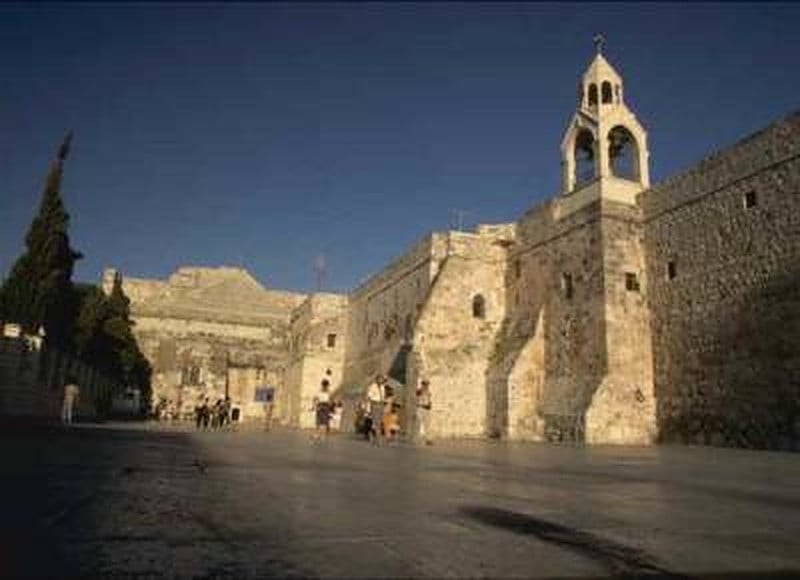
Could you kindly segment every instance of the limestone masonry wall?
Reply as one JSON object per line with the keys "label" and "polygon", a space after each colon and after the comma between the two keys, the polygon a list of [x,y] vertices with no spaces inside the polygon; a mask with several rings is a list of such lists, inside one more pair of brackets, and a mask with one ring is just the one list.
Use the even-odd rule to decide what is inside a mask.
{"label": "limestone masonry wall", "polygon": [[[329,377],[330,389],[333,396],[337,398],[341,397],[341,380],[343,369],[345,350],[345,339],[347,319],[347,296],[327,293],[311,295],[292,315],[291,339],[291,359],[285,392],[286,403],[280,406],[285,410],[285,423],[309,429],[315,425],[315,416],[313,410],[313,400],[319,391],[322,379]],[[330,375],[325,374],[327,370],[331,371]]]}
{"label": "limestone masonry wall", "polygon": [[424,239],[395,261],[350,294],[347,315],[347,350],[343,368],[342,389],[345,396],[351,401],[363,395],[363,391],[376,373],[389,373],[396,381],[405,382],[406,347],[412,341],[417,320],[430,289],[431,281],[437,270],[444,251],[445,238],[440,234],[433,234]]}
{"label": "limestone masonry wall", "polygon": [[[488,230],[484,235],[450,231],[444,239],[444,252],[432,280],[429,294],[422,307],[413,336],[413,346],[407,383],[413,387],[421,376],[430,380],[433,405],[431,413],[431,432],[436,437],[474,437],[487,435],[487,410],[489,361],[505,312],[505,287],[506,247],[496,243],[498,237]],[[405,429],[413,434],[415,428],[414,413],[407,413],[404,424]],[[405,398],[406,408],[413,410],[413,389],[408,389]]]}
{"label": "limestone masonry wall", "polygon": [[606,374],[599,388],[594,394],[586,416],[586,443],[599,443],[650,444],[656,436],[652,351],[650,338],[650,317],[646,299],[648,287],[643,246],[643,227],[641,213],[638,207],[604,199],[602,206],[602,225],[604,281]]}
{"label": "limestone masonry wall", "polygon": [[583,440],[585,413],[606,372],[602,231],[599,218],[599,203],[591,204],[557,220],[558,201],[541,205],[537,211],[527,213],[518,225],[518,242],[509,255],[509,314],[495,358],[502,359],[498,394],[507,393],[508,433],[519,438],[562,440]]}
{"label": "limestone masonry wall", "polygon": [[[271,386],[277,389],[276,417],[288,419],[288,412],[280,404],[287,404],[287,375],[290,358],[290,313],[306,299],[302,294],[263,289],[245,270],[237,268],[201,268],[183,267],[165,281],[123,278],[123,291],[130,297],[135,336],[153,368],[153,400],[171,400],[183,416],[190,417],[195,406],[203,397],[213,402],[227,394],[243,420],[263,417],[263,404],[255,402],[255,389],[260,386]],[[113,282],[114,270],[108,270],[104,276],[104,288],[109,289],[109,281]]]}
{"label": "limestone masonry wall", "polygon": [[797,448],[800,441],[800,348],[800,199],[800,115],[796,114],[720,153],[714,155],[682,175],[672,178],[644,193],[640,198],[645,218],[645,244],[655,366],[655,384],[661,440],[788,449]]}

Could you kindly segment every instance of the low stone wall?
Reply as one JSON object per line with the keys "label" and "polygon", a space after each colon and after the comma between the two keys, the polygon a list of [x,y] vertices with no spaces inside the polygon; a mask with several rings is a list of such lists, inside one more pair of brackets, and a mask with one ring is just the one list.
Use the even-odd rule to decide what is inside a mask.
{"label": "low stone wall", "polygon": [[102,407],[102,401],[110,401],[114,387],[113,383],[80,361],[62,353],[56,349],[47,347],[38,340],[22,336],[13,338],[0,336],[0,420],[27,419],[54,421],[60,418],[64,384],[68,376],[72,375],[77,379],[80,391],[76,414],[78,419],[91,420],[98,418],[98,406]]}

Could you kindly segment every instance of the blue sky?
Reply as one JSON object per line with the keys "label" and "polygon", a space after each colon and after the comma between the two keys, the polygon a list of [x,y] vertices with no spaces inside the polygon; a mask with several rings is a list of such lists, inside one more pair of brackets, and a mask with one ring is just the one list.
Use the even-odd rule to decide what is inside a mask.
{"label": "blue sky", "polygon": [[313,261],[322,253],[328,262],[327,290],[349,290],[432,230],[443,230],[455,223],[454,210],[463,210],[466,224],[512,221],[528,208],[559,191],[560,137],[575,106],[578,80],[593,56],[592,36],[599,31],[607,36],[606,55],[626,81],[626,100],[650,134],[651,174],[655,182],[797,109],[800,50],[796,29],[800,8],[790,4],[552,4],[492,3],[204,4],[0,4],[0,274],[5,275],[23,248],[23,238],[39,202],[47,168],[66,129],[76,131],[62,192],[72,217],[72,244],[86,255],[76,269],[75,280],[97,281],[104,266],[114,266],[134,277],[165,277],[180,265],[242,265],[269,287],[308,290],[314,286]]}

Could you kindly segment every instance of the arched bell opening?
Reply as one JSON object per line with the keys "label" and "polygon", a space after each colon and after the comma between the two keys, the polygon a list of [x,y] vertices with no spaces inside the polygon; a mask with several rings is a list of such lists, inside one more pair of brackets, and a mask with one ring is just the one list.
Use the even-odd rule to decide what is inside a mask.
{"label": "arched bell opening", "polygon": [[616,177],[636,181],[641,181],[640,155],[639,147],[633,134],[626,128],[622,126],[616,126],[608,133],[608,140],[609,164],[612,175]]}
{"label": "arched bell opening", "polygon": [[584,129],[579,131],[575,139],[574,152],[574,186],[577,188],[597,178],[595,148],[595,140],[593,134],[588,130]]}
{"label": "arched bell opening", "polygon": [[588,96],[588,103],[589,107],[598,105],[598,90],[596,84],[593,83],[589,85]]}
{"label": "arched bell opening", "polygon": [[604,104],[612,104],[612,87],[610,82],[604,81],[601,86],[601,90],[602,102]]}

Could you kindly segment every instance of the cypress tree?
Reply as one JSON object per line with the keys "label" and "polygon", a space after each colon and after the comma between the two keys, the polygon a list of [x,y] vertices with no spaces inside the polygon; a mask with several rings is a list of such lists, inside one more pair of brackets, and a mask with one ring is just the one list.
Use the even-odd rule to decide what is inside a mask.
{"label": "cypress tree", "polygon": [[33,220],[25,238],[26,250],[17,260],[0,290],[0,320],[20,323],[26,332],[33,333],[43,326],[49,341],[62,347],[69,348],[74,312],[71,279],[75,262],[83,256],[71,248],[68,234],[69,218],[60,193],[64,162],[68,154],[72,136],[70,132],[65,138],[49,171],[38,214]]}

